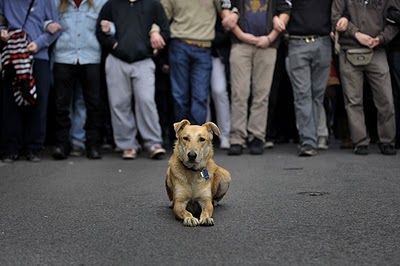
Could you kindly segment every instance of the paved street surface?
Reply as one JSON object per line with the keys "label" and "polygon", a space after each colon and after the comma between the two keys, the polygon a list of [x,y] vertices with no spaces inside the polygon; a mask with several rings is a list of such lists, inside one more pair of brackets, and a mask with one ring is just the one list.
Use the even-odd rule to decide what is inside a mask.
{"label": "paved street surface", "polygon": [[22,160],[10,165],[0,164],[0,265],[354,265],[400,265],[400,156],[382,156],[376,146],[372,146],[369,156],[355,156],[348,150],[341,150],[335,147],[312,158],[297,158],[295,144],[282,144],[260,156],[245,155],[237,157],[227,156],[225,151],[216,150],[215,161],[230,171],[232,176],[231,188],[214,213],[215,226],[190,228],[175,220],[166,195],[164,184],[167,160],[155,161],[147,159],[143,153],[135,161],[124,161],[115,153],[105,153],[103,160],[93,161],[83,158],[70,158],[64,161],[54,161],[46,153],[41,163],[34,164]]}

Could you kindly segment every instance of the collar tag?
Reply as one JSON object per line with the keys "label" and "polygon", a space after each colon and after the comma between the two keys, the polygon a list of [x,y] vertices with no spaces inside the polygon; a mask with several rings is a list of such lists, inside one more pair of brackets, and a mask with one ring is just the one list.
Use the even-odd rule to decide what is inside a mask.
{"label": "collar tag", "polygon": [[207,169],[203,169],[201,172],[201,176],[207,180],[209,179],[209,174]]}

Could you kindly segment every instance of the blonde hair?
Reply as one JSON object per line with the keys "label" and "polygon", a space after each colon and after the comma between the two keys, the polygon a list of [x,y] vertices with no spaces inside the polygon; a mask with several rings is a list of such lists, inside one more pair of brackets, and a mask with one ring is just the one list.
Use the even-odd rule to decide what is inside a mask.
{"label": "blonde hair", "polygon": [[[69,4],[69,0],[61,0],[59,7],[59,11],[60,13],[64,13],[66,11]],[[93,0],[88,0],[88,3],[91,8],[95,8]]]}

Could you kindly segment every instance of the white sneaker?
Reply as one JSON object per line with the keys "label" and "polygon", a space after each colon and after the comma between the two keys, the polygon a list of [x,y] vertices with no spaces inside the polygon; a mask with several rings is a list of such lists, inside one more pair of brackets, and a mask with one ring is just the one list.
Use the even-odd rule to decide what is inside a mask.
{"label": "white sneaker", "polygon": [[321,150],[327,150],[329,148],[328,143],[328,138],[323,136],[319,137],[318,138],[317,148]]}
{"label": "white sneaker", "polygon": [[220,141],[220,148],[223,149],[229,149],[230,147],[230,143],[228,138],[226,137],[221,136],[219,137]]}
{"label": "white sneaker", "polygon": [[166,150],[159,145],[153,145],[149,150],[151,160],[152,159],[156,159],[154,160],[161,159],[162,159],[165,154],[166,154]]}
{"label": "white sneaker", "polygon": [[126,160],[132,160],[136,158],[137,154],[135,149],[128,149],[123,151],[122,158]]}
{"label": "white sneaker", "polygon": [[266,143],[265,141],[264,148],[266,149],[270,149],[274,148],[274,142],[272,141],[267,141]]}

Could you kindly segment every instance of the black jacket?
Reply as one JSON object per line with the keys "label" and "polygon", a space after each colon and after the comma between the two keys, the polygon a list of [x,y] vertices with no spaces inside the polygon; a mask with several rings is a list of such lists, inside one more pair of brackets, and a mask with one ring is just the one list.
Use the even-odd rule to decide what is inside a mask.
{"label": "black jacket", "polygon": [[[105,4],[100,12],[97,23],[96,35],[100,43],[105,49],[109,50],[111,54],[125,62],[130,63],[142,60],[153,56],[153,50],[150,43],[150,37],[149,33],[153,24],[158,24],[160,28],[160,32],[166,43],[170,34],[169,27],[169,23],[160,1],[156,0],[137,0],[133,3],[126,0],[112,0]],[[115,36],[102,33],[100,24],[101,20],[107,20],[114,23],[116,30]],[[112,49],[115,42],[118,42],[116,49]]]}

